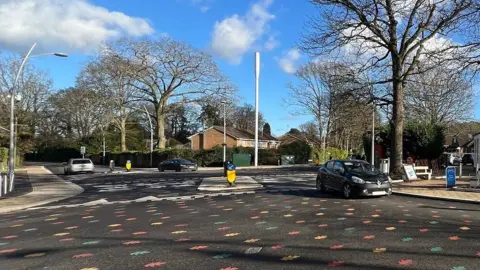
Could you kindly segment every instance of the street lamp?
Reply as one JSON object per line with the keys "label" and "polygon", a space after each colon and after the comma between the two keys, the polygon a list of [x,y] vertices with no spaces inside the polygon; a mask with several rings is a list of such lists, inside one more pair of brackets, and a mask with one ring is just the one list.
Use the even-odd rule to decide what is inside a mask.
{"label": "street lamp", "polygon": [[[23,59],[23,60],[16,75],[15,79],[10,95],[10,126],[9,133],[10,131],[9,156],[9,163],[8,165],[9,169],[8,173],[9,185],[9,192],[13,191],[14,183],[14,176],[15,162],[14,158],[15,144],[15,105],[16,89],[19,78],[22,72],[23,68],[25,64],[29,58],[37,43],[34,43]],[[43,54],[32,56],[30,57],[36,57],[48,55],[52,55],[60,57],[68,57],[68,55],[64,53],[46,53],[48,54]]]}
{"label": "street lamp", "polygon": [[375,159],[374,154],[375,156],[375,120],[376,106],[375,102],[371,103],[373,104],[372,123],[372,135],[371,158],[371,163],[373,167],[374,165]]}
{"label": "street lamp", "polygon": [[260,64],[260,54],[259,52],[255,52],[255,139],[254,166],[257,167],[258,165],[258,143],[259,137],[258,139],[259,119],[259,86]]}
{"label": "street lamp", "polygon": [[222,100],[223,108],[223,114],[224,112],[223,120],[224,124],[223,125],[223,162],[225,165],[226,159],[226,101],[224,100]]}
{"label": "street lamp", "polygon": [[154,167],[153,166],[153,127],[151,119],[150,114],[147,109],[146,106],[144,106],[145,112],[148,118],[150,127],[150,168]]}

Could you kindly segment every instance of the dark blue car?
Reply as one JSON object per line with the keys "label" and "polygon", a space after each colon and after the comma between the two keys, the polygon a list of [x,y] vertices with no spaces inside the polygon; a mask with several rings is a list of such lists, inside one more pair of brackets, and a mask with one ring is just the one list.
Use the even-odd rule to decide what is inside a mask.
{"label": "dark blue car", "polygon": [[323,166],[318,171],[316,182],[316,187],[319,192],[336,191],[341,192],[345,198],[350,198],[356,196],[377,196],[390,195],[392,192],[392,188],[390,180],[388,176],[384,174],[367,162],[362,160],[330,160]]}

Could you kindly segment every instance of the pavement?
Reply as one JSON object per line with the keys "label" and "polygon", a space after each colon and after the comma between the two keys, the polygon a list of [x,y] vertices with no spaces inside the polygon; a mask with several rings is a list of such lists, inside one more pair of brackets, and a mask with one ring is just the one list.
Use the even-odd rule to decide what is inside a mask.
{"label": "pavement", "polygon": [[202,199],[135,203],[54,209],[40,209],[0,215],[0,264],[2,269],[57,269],[61,270],[90,269],[221,269],[225,270],[242,269],[358,269],[436,269],[477,269],[480,261],[480,212],[477,205],[402,197],[393,195],[388,197],[346,200],[334,195],[321,195],[312,191],[260,193],[237,196],[206,197]]}
{"label": "pavement", "polygon": [[394,184],[394,188],[393,190],[394,194],[436,199],[448,200],[455,201],[475,203],[480,203],[480,193],[476,192],[466,192],[469,191],[474,191],[468,187],[470,187],[469,179],[457,179],[456,184],[456,188],[446,188],[445,180],[423,180],[415,181],[407,183],[402,183]]}
{"label": "pavement", "polygon": [[32,191],[24,194],[17,194],[20,196],[8,197],[0,201],[0,213],[10,212],[56,202],[73,197],[84,192],[81,187],[70,182],[65,181],[54,175],[42,166],[27,166],[25,170],[30,181]]}

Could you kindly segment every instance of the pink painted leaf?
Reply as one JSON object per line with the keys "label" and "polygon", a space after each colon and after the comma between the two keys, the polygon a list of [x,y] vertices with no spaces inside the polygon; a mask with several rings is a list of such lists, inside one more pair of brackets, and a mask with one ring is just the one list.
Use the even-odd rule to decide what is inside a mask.
{"label": "pink painted leaf", "polygon": [[84,258],[93,256],[93,254],[91,253],[81,253],[83,254],[79,254],[73,255],[73,258],[77,259],[78,258]]}
{"label": "pink painted leaf", "polygon": [[284,245],[275,245],[271,247],[272,249],[277,250],[275,249],[280,249],[284,248]]}
{"label": "pink painted leaf", "polygon": [[404,259],[406,260],[401,260],[397,262],[401,265],[410,265],[414,262],[410,259]]}
{"label": "pink painted leaf", "polygon": [[0,254],[4,254],[13,253],[17,251],[17,249],[6,249],[4,250],[0,250]]}
{"label": "pink painted leaf", "polygon": [[334,267],[343,265],[345,262],[346,261],[335,261],[331,262],[327,265],[330,267]]}
{"label": "pink painted leaf", "polygon": [[334,250],[343,249],[344,246],[342,245],[333,245],[335,246],[331,246],[330,249]]}
{"label": "pink painted leaf", "polygon": [[149,268],[158,267],[162,266],[166,264],[167,263],[163,261],[160,261],[156,262],[152,262],[144,265],[144,267]]}
{"label": "pink painted leaf", "polygon": [[125,245],[130,245],[139,244],[142,242],[140,241],[130,241],[122,243]]}

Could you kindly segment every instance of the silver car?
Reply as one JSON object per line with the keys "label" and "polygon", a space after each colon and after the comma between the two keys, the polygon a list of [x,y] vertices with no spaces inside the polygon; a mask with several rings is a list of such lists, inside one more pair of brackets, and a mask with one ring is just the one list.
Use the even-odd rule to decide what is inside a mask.
{"label": "silver car", "polygon": [[93,173],[94,171],[94,166],[93,162],[89,159],[81,158],[77,158],[79,159],[70,159],[68,162],[64,163],[64,171],[65,175],[79,173],[85,173],[85,172],[89,173]]}

